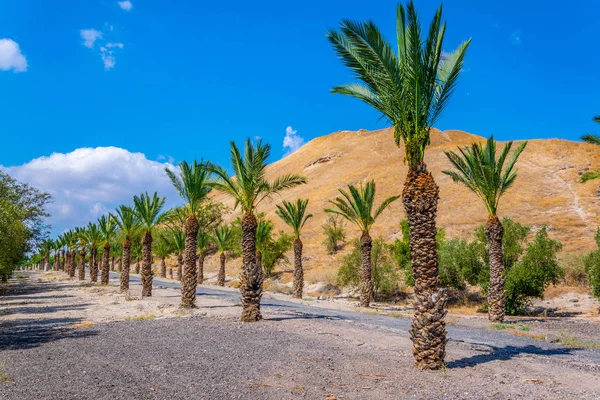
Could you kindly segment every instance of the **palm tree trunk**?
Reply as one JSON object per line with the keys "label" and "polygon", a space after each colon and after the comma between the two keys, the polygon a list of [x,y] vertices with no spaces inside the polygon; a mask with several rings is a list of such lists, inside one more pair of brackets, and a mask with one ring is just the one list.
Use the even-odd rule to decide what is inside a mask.
{"label": "palm tree trunk", "polygon": [[240,290],[242,297],[242,301],[243,309],[241,317],[241,322],[254,322],[262,320],[260,308],[260,304],[263,288],[263,278],[262,269],[257,262],[256,257],[256,237],[257,221],[255,216],[250,212],[246,212],[243,217],[242,222],[242,250],[243,254],[242,261],[242,270],[240,280],[241,281]]}
{"label": "palm tree trunk", "polygon": [[61,266],[61,270],[65,271],[66,265],[65,250],[64,247],[62,251]]}
{"label": "palm tree trunk", "polygon": [[446,295],[440,287],[436,238],[436,218],[439,189],[432,176],[428,171],[424,162],[411,167],[405,182],[402,197],[410,230],[410,248],[412,260],[412,268],[415,281],[414,294],[414,316],[410,330],[416,366],[421,369],[438,369],[444,367],[445,349],[447,339],[444,318],[446,314]]}
{"label": "palm tree trunk", "polygon": [[152,297],[152,240],[152,236],[150,232],[146,232],[144,235],[142,245],[142,259],[141,278],[143,287],[142,292],[142,297]]}
{"label": "palm tree trunk", "polygon": [[130,261],[131,261],[130,255],[131,243],[129,237],[126,237],[123,243],[122,260],[122,265],[120,275],[120,288],[121,292],[129,290]]}
{"label": "palm tree trunk", "polygon": [[109,270],[110,248],[110,243],[106,242],[104,246],[104,251],[103,253],[101,267],[102,267],[101,280],[101,284],[106,285],[109,283]]}
{"label": "palm tree trunk", "polygon": [[165,278],[166,276],[166,266],[165,257],[161,257],[160,272],[160,276],[161,278]]}
{"label": "palm tree trunk", "polygon": [[197,284],[202,284],[204,280],[204,256],[205,255],[201,254],[198,256],[197,279]]}
{"label": "palm tree trunk", "polygon": [[80,252],[80,256],[78,262],[78,278],[80,281],[85,280],[85,262],[86,252],[83,248]]}
{"label": "palm tree trunk", "polygon": [[303,243],[298,236],[294,241],[293,245],[294,253],[294,269],[293,282],[294,298],[302,299],[303,295],[304,277],[302,262],[302,255]]}
{"label": "palm tree trunk", "polygon": [[170,267],[168,268],[167,269],[167,278],[169,279],[173,279],[173,271],[171,267]]}
{"label": "palm tree trunk", "polygon": [[115,260],[115,256],[113,255],[111,258],[111,266],[110,271],[115,272],[116,269],[115,264],[116,264]]}
{"label": "palm tree trunk", "polygon": [[369,307],[373,297],[373,286],[371,264],[371,260],[372,240],[368,232],[364,231],[362,234],[360,239],[361,259],[361,269],[360,292],[360,307]]}
{"label": "palm tree trunk", "polygon": [[187,219],[185,225],[185,232],[186,236],[185,240],[184,259],[184,278],[182,282],[182,301],[181,306],[187,308],[192,308],[196,307],[195,303],[196,295],[197,278],[196,269],[196,256],[197,238],[199,227],[198,221],[195,215],[190,215]]}
{"label": "palm tree trunk", "polygon": [[70,263],[69,276],[72,278],[76,277],[75,276],[75,262],[76,252],[75,250],[71,250],[70,253]]}
{"label": "palm tree trunk", "polygon": [[90,264],[90,274],[91,282],[97,282],[98,273],[97,252],[97,248],[93,248],[91,251]]}
{"label": "palm tree trunk", "polygon": [[122,257],[118,257],[120,258],[117,258],[116,271],[118,271],[120,273],[122,270]]}
{"label": "palm tree trunk", "polygon": [[488,240],[488,247],[490,267],[490,278],[488,294],[488,316],[490,321],[495,322],[503,322],[505,314],[505,302],[503,254],[502,245],[504,230],[500,220],[496,215],[488,219],[485,229],[485,234]]}
{"label": "palm tree trunk", "polygon": [[177,258],[178,262],[177,271],[177,280],[182,281],[183,262],[183,257],[180,253]]}
{"label": "palm tree trunk", "polygon": [[217,282],[218,286],[224,286],[226,274],[225,273],[225,267],[226,259],[225,252],[221,252],[220,257],[220,268],[218,274],[218,280]]}
{"label": "palm tree trunk", "polygon": [[[264,273],[262,263],[262,253],[260,250],[256,250],[256,260],[257,268],[260,269],[262,275]],[[267,276],[268,279],[271,276]]]}

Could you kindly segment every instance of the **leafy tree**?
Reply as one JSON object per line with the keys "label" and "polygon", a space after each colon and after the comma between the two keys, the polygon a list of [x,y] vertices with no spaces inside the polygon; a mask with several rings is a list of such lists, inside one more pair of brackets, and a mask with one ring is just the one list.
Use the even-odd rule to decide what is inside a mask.
{"label": "leafy tree", "polygon": [[214,236],[212,240],[217,246],[217,251],[220,252],[220,266],[218,274],[217,284],[220,286],[224,286],[225,283],[226,273],[225,269],[226,265],[226,253],[231,247],[231,243],[233,236],[233,229],[229,226],[221,226],[216,229]]}
{"label": "leafy tree", "polygon": [[370,234],[370,230],[376,220],[381,214],[393,201],[397,200],[400,196],[392,196],[383,201],[377,210],[373,213],[374,202],[376,190],[374,179],[368,182],[363,187],[362,183],[358,189],[352,185],[348,185],[348,192],[342,189],[338,190],[342,196],[330,201],[334,208],[325,209],[325,212],[339,215],[357,226],[361,232],[360,242],[361,250],[361,271],[360,294],[360,305],[363,307],[368,307],[373,298],[373,289],[371,261],[372,240]]}
{"label": "leafy tree", "polygon": [[[600,170],[598,171],[593,171],[587,172],[581,176],[581,181],[584,183],[591,180],[600,179]],[[582,137],[582,140],[588,143],[600,146],[600,136],[592,134],[587,134]],[[600,124],[600,116],[594,116],[593,121]]]}
{"label": "leafy tree", "polygon": [[132,207],[121,205],[116,210],[116,216],[112,216],[120,230],[123,237],[122,248],[122,262],[120,276],[120,290],[123,292],[129,290],[129,281],[131,258],[131,253],[132,239],[139,229],[140,221],[135,211]]}
{"label": "leafy tree", "polygon": [[293,284],[295,297],[301,299],[303,294],[304,274],[302,263],[302,254],[303,244],[300,238],[301,231],[305,224],[313,215],[306,213],[308,200],[297,199],[296,204],[283,200],[283,206],[277,205],[276,214],[294,231],[294,241],[293,245],[294,251],[294,277]]}
{"label": "leafy tree", "polygon": [[438,261],[436,254],[436,217],[439,189],[424,162],[425,148],[429,145],[431,128],[441,116],[456,86],[470,40],[461,44],[456,51],[447,55],[442,54],[446,25],[442,21],[442,10],[441,5],[435,14],[426,38],[422,38],[422,31],[414,4],[412,0],[405,7],[398,5],[396,21],[397,33],[397,54],[372,21],[362,23],[343,20],[339,31],[329,31],[327,35],[337,54],[362,83],[334,87],[333,92],[357,98],[379,111],[394,127],[394,135],[397,146],[404,142],[405,160],[409,166],[409,172],[405,183],[402,197],[410,228],[410,239],[415,281],[415,311],[411,333],[416,364],[421,369],[437,369],[444,366],[446,335],[444,320],[446,299],[439,288]]}
{"label": "leafy tree", "polygon": [[270,182],[265,177],[267,162],[271,149],[268,144],[263,145],[260,139],[254,146],[248,138],[245,145],[243,157],[235,144],[231,141],[231,159],[234,176],[230,177],[228,171],[221,167],[212,165],[210,169],[217,177],[216,181],[210,183],[213,187],[234,199],[236,209],[239,204],[242,211],[242,248],[243,252],[241,282],[240,288],[243,308],[241,318],[241,322],[253,322],[261,320],[260,303],[262,295],[262,284],[263,280],[262,269],[258,266],[256,258],[256,231],[257,225],[256,208],[263,201],[287,189],[306,183],[306,178],[291,174],[283,175]]}
{"label": "leafy tree", "polygon": [[344,222],[343,218],[337,215],[329,215],[326,221],[322,226],[323,231],[325,235],[325,240],[321,243],[326,246],[328,253],[332,255],[336,253],[340,250],[343,242],[345,241],[346,237],[344,226]]}
{"label": "leafy tree", "polygon": [[593,251],[584,257],[584,263],[587,275],[591,290],[592,295],[600,300],[600,228],[598,228],[595,234],[594,238],[599,249]]}

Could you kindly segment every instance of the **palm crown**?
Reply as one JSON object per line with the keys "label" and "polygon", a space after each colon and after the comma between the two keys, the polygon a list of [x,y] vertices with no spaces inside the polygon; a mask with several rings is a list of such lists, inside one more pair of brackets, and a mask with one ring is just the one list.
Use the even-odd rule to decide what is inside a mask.
{"label": "palm crown", "polygon": [[521,143],[514,151],[511,158],[507,162],[508,155],[513,145],[513,141],[509,141],[498,158],[496,158],[497,145],[492,136],[487,141],[485,147],[477,143],[465,148],[459,148],[460,155],[452,151],[445,152],[450,161],[457,171],[446,170],[442,172],[451,177],[454,182],[460,182],[482,199],[490,215],[495,217],[500,198],[513,184],[517,175],[515,165],[527,142]]}
{"label": "palm crown", "polygon": [[363,187],[362,183],[358,189],[353,185],[348,185],[349,193],[342,189],[339,190],[342,196],[329,201],[335,208],[329,209],[325,209],[326,212],[340,215],[360,228],[362,232],[368,232],[378,217],[393,201],[397,200],[400,196],[392,196],[386,199],[373,214],[372,212],[374,204],[374,200],[376,191],[375,182],[372,180],[367,182]]}
{"label": "palm crown", "polygon": [[290,174],[282,175],[271,182],[267,181],[265,175],[267,162],[271,149],[269,144],[263,144],[259,139],[255,147],[248,138],[245,143],[244,155],[241,154],[234,142],[231,142],[231,162],[235,177],[230,177],[227,171],[221,167],[210,164],[210,170],[217,175],[217,180],[211,182],[211,186],[231,196],[235,201],[235,208],[240,204],[243,212],[253,212],[259,203],[271,196],[280,192],[285,189],[306,183],[306,179],[298,175]]}
{"label": "palm crown", "polygon": [[406,161],[413,166],[423,161],[425,148],[429,143],[429,130],[440,117],[450,98],[463,66],[466,50],[470,43],[470,39],[464,42],[452,54],[446,54],[442,51],[446,27],[442,21],[442,6],[436,11],[425,41],[421,36],[421,30],[414,4],[411,0],[406,8],[398,4],[396,22],[397,54],[375,24],[369,21],[363,23],[346,20],[342,21],[339,31],[328,31],[327,36],[335,50],[344,63],[364,83],[335,86],[331,92],[351,96],[361,100],[381,112],[395,128],[395,138],[397,146],[403,139],[405,146]]}
{"label": "palm crown", "polygon": [[147,192],[138,196],[134,196],[134,207],[135,213],[145,231],[151,233],[155,226],[161,222],[166,217],[166,213],[160,214],[166,200],[165,197],[159,198],[156,191],[151,198]]}
{"label": "palm crown", "polygon": [[203,199],[205,199],[212,189],[208,184],[211,173],[206,167],[206,164],[201,162],[200,165],[195,159],[192,165],[189,164],[185,161],[179,164],[180,170],[179,176],[165,167],[165,171],[169,177],[172,183],[182,198],[186,203],[189,213],[195,215],[198,206]]}
{"label": "palm crown", "polygon": [[231,241],[233,237],[233,229],[229,226],[221,226],[215,229],[214,241],[218,247],[218,251],[223,252],[231,248]]}
{"label": "palm crown", "polygon": [[98,225],[90,222],[87,227],[82,233],[82,237],[86,244],[90,249],[94,249],[98,248],[102,240],[102,233],[98,227]]}
{"label": "palm crown", "polygon": [[203,230],[199,230],[197,238],[197,248],[200,255],[204,255],[206,251],[207,248],[209,247],[213,240],[212,241],[212,236],[207,233],[207,232]]}
{"label": "palm crown", "polygon": [[112,237],[116,231],[117,225],[112,215],[106,216],[105,215],[98,219],[98,226],[103,238],[105,242],[109,243]]}
{"label": "palm crown", "polygon": [[169,256],[172,252],[171,244],[167,238],[163,235],[159,235],[158,240],[153,245],[152,251],[157,257],[164,258]]}
{"label": "palm crown", "polygon": [[134,210],[130,206],[120,205],[115,211],[116,215],[112,216],[116,224],[121,231],[123,235],[129,238],[135,233],[135,231],[139,226],[139,220]]}
{"label": "palm crown", "polygon": [[276,213],[285,223],[293,229],[296,238],[300,237],[300,232],[308,219],[314,216],[311,214],[306,214],[308,199],[297,199],[296,204],[283,200],[283,208],[281,205],[277,205]]}
{"label": "palm crown", "polygon": [[183,231],[174,229],[176,230],[171,230],[172,239],[171,244],[173,251],[177,256],[182,255],[185,249],[185,234]]}

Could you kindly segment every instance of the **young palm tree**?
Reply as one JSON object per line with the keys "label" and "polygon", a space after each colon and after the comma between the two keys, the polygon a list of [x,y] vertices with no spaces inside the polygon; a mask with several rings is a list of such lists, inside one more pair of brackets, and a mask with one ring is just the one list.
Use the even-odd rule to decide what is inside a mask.
{"label": "young palm tree", "polygon": [[118,225],[115,222],[115,218],[110,214],[107,216],[103,216],[98,219],[98,224],[101,235],[104,242],[102,258],[101,265],[102,270],[101,277],[101,284],[106,285],[109,283],[109,271],[110,265],[109,265],[111,245],[111,241]]}
{"label": "young palm tree", "polygon": [[416,366],[425,369],[436,369],[444,366],[446,335],[444,318],[445,314],[446,296],[439,286],[438,259],[436,245],[436,218],[439,189],[424,162],[425,150],[430,141],[430,129],[440,117],[456,86],[470,40],[461,44],[456,51],[446,56],[442,54],[446,25],[442,21],[442,6],[435,13],[426,38],[421,37],[421,29],[414,4],[412,0],[405,7],[398,4],[396,22],[398,46],[397,55],[373,22],[360,23],[346,20],[342,21],[340,31],[330,31],[327,35],[335,50],[345,64],[364,84],[353,84],[334,87],[332,92],[355,97],[379,111],[393,125],[396,144],[404,143],[405,160],[410,167],[404,186],[402,198],[410,229],[410,241],[413,273],[415,280],[415,310],[411,331]]}
{"label": "young palm tree", "polygon": [[308,200],[297,199],[296,204],[285,201],[283,201],[283,206],[277,205],[276,213],[285,223],[293,229],[295,239],[293,244],[294,252],[294,280],[293,285],[295,297],[301,299],[303,294],[304,276],[302,261],[302,254],[303,244],[300,238],[301,231],[307,220],[313,216],[312,214],[306,214]]}
{"label": "young palm tree", "polygon": [[523,142],[515,150],[511,158],[507,159],[513,144],[512,140],[507,144],[498,158],[496,156],[497,144],[491,136],[483,147],[478,143],[473,143],[470,148],[459,148],[460,155],[452,151],[445,152],[455,169],[442,172],[451,177],[454,182],[462,183],[470,190],[482,199],[488,212],[488,218],[485,229],[485,233],[488,240],[488,248],[490,264],[490,278],[488,296],[488,310],[489,320],[495,322],[503,322],[505,313],[504,274],[502,243],[504,231],[500,220],[497,215],[497,210],[500,199],[513,184],[517,175],[514,167],[527,142]]}
{"label": "young palm tree", "polygon": [[371,258],[372,240],[370,234],[370,230],[376,220],[379,216],[393,201],[397,200],[400,196],[393,196],[386,199],[373,214],[373,209],[376,190],[375,182],[372,180],[367,182],[364,186],[361,184],[359,189],[352,185],[348,186],[349,193],[342,189],[339,190],[342,196],[329,201],[335,208],[325,209],[326,213],[338,214],[357,226],[361,231],[360,243],[361,253],[360,305],[368,308],[373,298],[373,284],[371,274],[372,270],[371,265]]}
{"label": "young palm tree", "polygon": [[41,246],[40,251],[42,255],[42,270],[47,270],[49,266],[50,254],[51,253],[53,244],[51,240],[46,240],[42,242]]}
{"label": "young palm tree", "polygon": [[134,269],[134,273],[139,275],[141,271],[140,266],[140,261],[142,257],[142,247],[141,238],[140,240],[136,240],[132,243],[131,250],[131,255],[132,259],[135,259],[136,264]]}
{"label": "young palm tree", "polygon": [[131,239],[139,227],[139,220],[136,213],[133,208],[123,205],[122,205],[116,209],[116,216],[113,217],[124,238],[122,245],[122,258],[120,276],[120,290],[123,292],[129,290],[129,280],[131,260],[131,248],[132,244]]}
{"label": "young palm tree", "polygon": [[177,259],[177,279],[181,282],[183,279],[183,272],[184,256],[186,241],[186,235],[183,231],[176,229],[172,229],[171,232],[172,237],[171,244],[172,248],[171,249],[172,253],[176,255]]}
{"label": "young palm tree", "polygon": [[263,145],[259,139],[255,147],[248,138],[245,144],[243,157],[234,142],[231,143],[231,159],[234,178],[230,177],[226,169],[216,166],[211,166],[210,170],[217,175],[217,181],[210,183],[216,189],[227,194],[235,200],[235,206],[241,205],[242,217],[242,267],[240,291],[241,291],[243,308],[241,318],[242,322],[253,322],[261,320],[260,303],[262,295],[262,285],[263,281],[262,272],[256,262],[256,233],[257,221],[255,213],[257,207],[261,202],[286,189],[305,183],[306,179],[300,176],[291,174],[280,176],[271,182],[267,181],[265,175],[267,163],[271,147],[267,144]]}
{"label": "young palm tree", "polygon": [[205,230],[199,230],[197,240],[198,259],[197,276],[197,284],[202,284],[204,280],[204,262],[207,251],[212,242],[212,236],[208,234]]}
{"label": "young palm tree", "polygon": [[98,225],[90,222],[84,234],[90,251],[90,274],[91,282],[97,282],[98,274],[98,262],[97,258],[98,248],[102,241],[102,232],[99,230]]}
{"label": "young palm tree", "polygon": [[156,191],[151,198],[147,192],[138,196],[134,196],[134,210],[143,231],[142,246],[142,263],[141,278],[143,287],[142,292],[142,297],[150,297],[152,293],[152,234],[157,225],[165,218],[166,214],[161,212],[165,202],[165,197],[159,198]]}
{"label": "young palm tree", "polygon": [[159,277],[166,278],[166,259],[172,252],[171,245],[167,239],[163,234],[160,234],[157,241],[153,244],[153,251],[155,256],[160,258],[161,261],[159,273]]}
{"label": "young palm tree", "polygon": [[[596,171],[592,171],[584,173],[581,178],[581,182],[585,183],[586,182],[592,180],[600,179],[600,170]],[[593,144],[600,146],[600,136],[592,134],[587,134],[582,137],[582,140],[588,143]],[[600,116],[595,116],[593,121],[600,124]]]}
{"label": "young palm tree", "polygon": [[215,234],[213,240],[217,246],[217,250],[221,253],[220,256],[220,268],[218,274],[217,284],[224,287],[226,275],[225,265],[226,267],[226,251],[231,250],[231,242],[233,235],[233,229],[229,226],[222,226],[215,229]]}
{"label": "young palm tree", "polygon": [[212,189],[208,184],[211,173],[203,162],[199,164],[194,160],[193,164],[189,164],[185,161],[179,164],[180,172],[179,177],[175,173],[168,169],[165,170],[181,197],[185,202],[188,215],[184,228],[186,237],[184,256],[184,278],[182,281],[182,307],[191,308],[195,306],[197,279],[196,268],[196,255],[197,237],[199,229],[199,224],[196,214],[201,202],[206,198]]}
{"label": "young palm tree", "polygon": [[274,225],[272,221],[264,219],[264,214],[261,213],[258,218],[256,232],[256,259],[257,267],[263,275],[266,273],[268,279],[270,276],[270,271],[263,271],[262,259],[263,261],[263,254],[267,251],[267,247],[272,239],[272,234],[274,227]]}

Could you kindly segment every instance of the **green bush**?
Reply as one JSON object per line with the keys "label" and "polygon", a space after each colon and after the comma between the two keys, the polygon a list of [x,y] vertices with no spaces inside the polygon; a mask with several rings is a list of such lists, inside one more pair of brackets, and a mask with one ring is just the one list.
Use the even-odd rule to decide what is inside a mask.
{"label": "green bush", "polygon": [[391,255],[400,271],[402,271],[405,284],[409,286],[414,286],[415,282],[412,274],[409,235],[409,228],[407,220],[402,220],[400,224],[402,239],[397,239],[388,247]]}
{"label": "green bush", "polygon": [[600,228],[598,228],[594,237],[598,247],[598,249],[588,254],[584,259],[584,263],[587,275],[588,281],[590,285],[592,295],[600,300]]}
{"label": "green bush", "polygon": [[341,249],[342,245],[346,238],[345,229],[344,230],[345,224],[342,216],[336,215],[329,215],[327,220],[322,226],[323,231],[325,235],[325,239],[322,243],[326,248],[329,254],[334,254]]}
{"label": "green bush", "polygon": [[290,262],[284,254],[292,248],[294,237],[280,230],[278,238],[271,236],[265,244],[261,248],[263,270],[266,277],[270,277],[274,271],[275,267],[279,261]]}
{"label": "green bush", "polygon": [[470,243],[463,239],[452,239],[447,241],[442,238],[438,243],[439,267],[440,280],[443,287],[448,287],[460,290],[466,289],[466,282],[472,285],[481,284],[481,279],[485,279],[486,274],[484,273],[485,267],[481,259],[479,245],[476,241]]}

